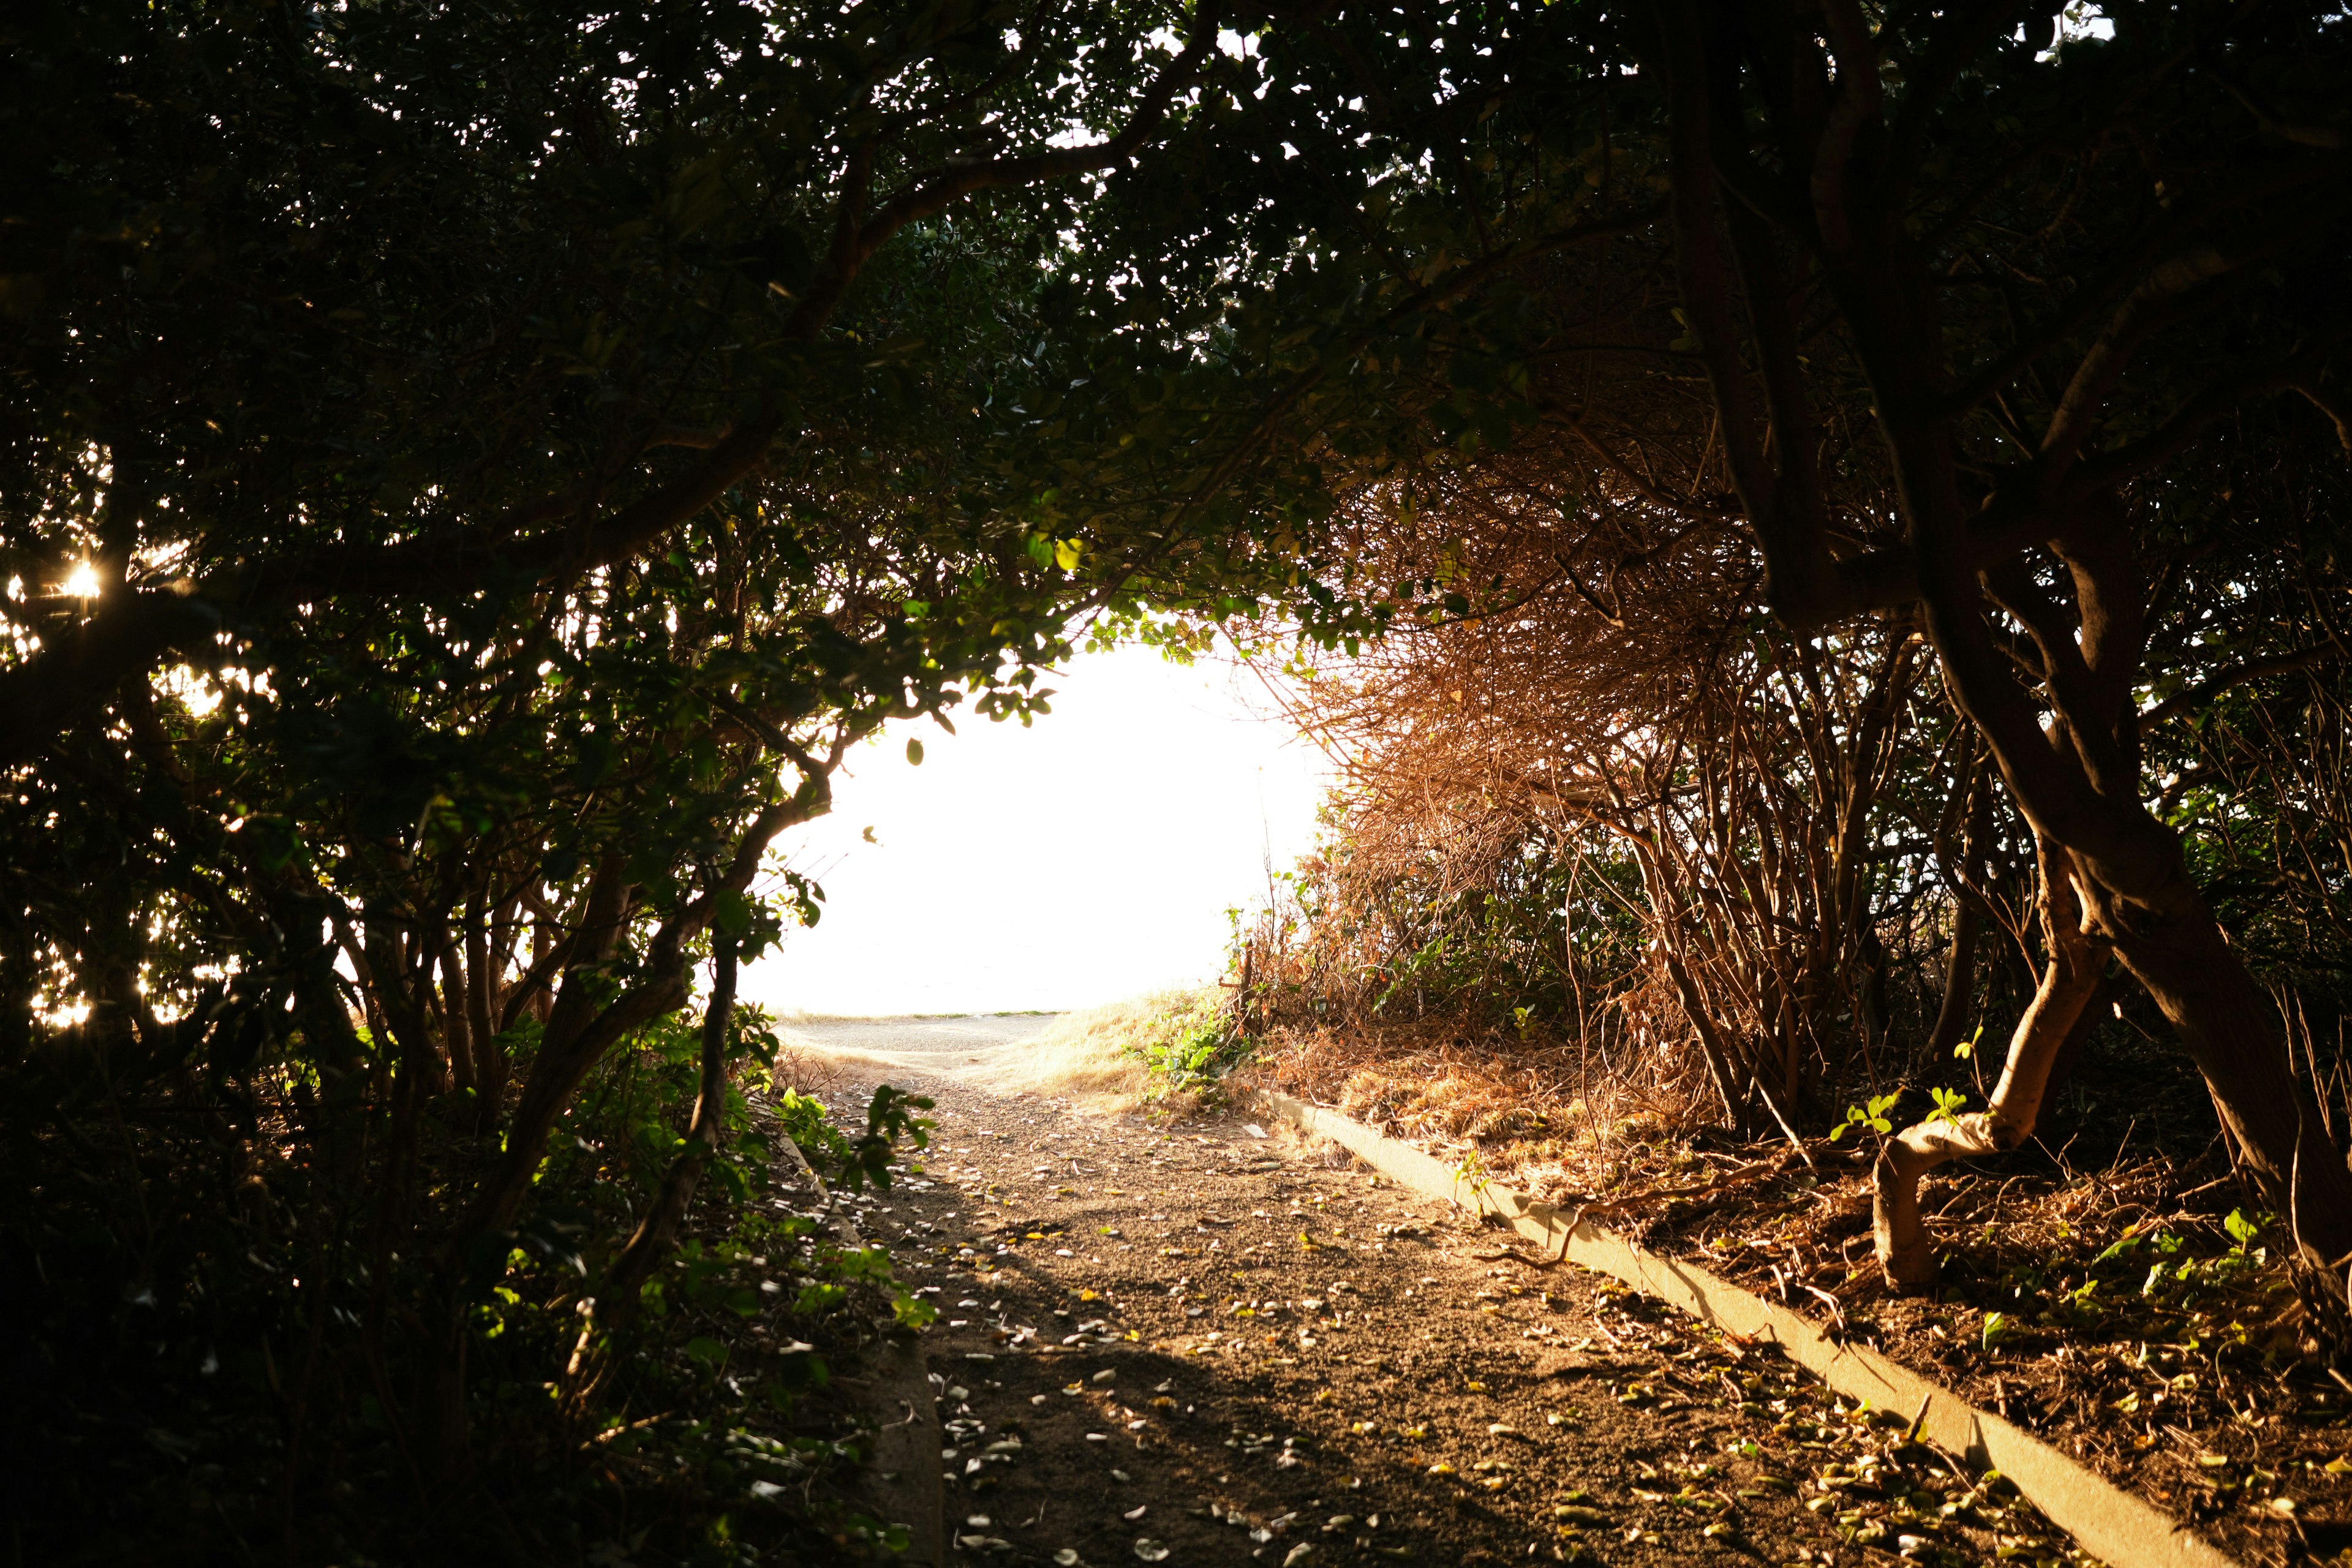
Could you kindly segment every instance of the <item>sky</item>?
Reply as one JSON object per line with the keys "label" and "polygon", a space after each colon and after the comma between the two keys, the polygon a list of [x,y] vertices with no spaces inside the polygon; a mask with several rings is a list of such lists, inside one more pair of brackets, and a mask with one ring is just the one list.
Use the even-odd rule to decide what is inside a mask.
{"label": "sky", "polygon": [[[781,949],[744,970],[740,994],[776,1012],[855,1016],[1077,1009],[1213,979],[1222,973],[1229,908],[1265,896],[1267,856],[1282,870],[1310,847],[1328,767],[1279,715],[1255,677],[1221,663],[1182,668],[1143,647],[1078,656],[1051,687],[1053,711],[1024,730],[1016,721],[960,721],[952,737],[926,720],[898,725],[857,750],[835,780],[834,813],[779,844],[792,868],[818,879],[828,895],[817,926],[788,932]],[[924,763],[911,766],[904,752],[909,735],[923,741]]]}

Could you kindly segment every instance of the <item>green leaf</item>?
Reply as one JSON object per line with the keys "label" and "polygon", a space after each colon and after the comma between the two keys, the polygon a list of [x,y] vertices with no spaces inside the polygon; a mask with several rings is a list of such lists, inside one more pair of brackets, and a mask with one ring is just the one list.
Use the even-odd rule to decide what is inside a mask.
{"label": "green leaf", "polygon": [[713,901],[713,921],[719,931],[730,937],[740,937],[749,929],[752,911],[752,903],[745,894],[731,889],[721,892]]}
{"label": "green leaf", "polygon": [[2137,1250],[2144,1237],[2145,1233],[2136,1228],[2130,1230],[2097,1255],[2093,1260],[2094,1266],[2128,1256]]}

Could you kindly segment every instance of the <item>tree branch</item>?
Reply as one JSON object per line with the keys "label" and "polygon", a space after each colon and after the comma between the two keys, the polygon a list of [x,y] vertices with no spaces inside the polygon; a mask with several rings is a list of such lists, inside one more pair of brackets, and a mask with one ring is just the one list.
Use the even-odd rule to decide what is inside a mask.
{"label": "tree branch", "polygon": [[835,244],[821,275],[814,280],[786,325],[787,335],[811,338],[819,331],[863,266],[888,238],[908,224],[934,216],[962,197],[981,191],[1027,184],[1109,167],[1130,156],[1153,133],[1178,91],[1195,79],[1217,37],[1222,7],[1207,2],[1197,7],[1192,35],[1184,48],[1146,91],[1125,129],[1104,141],[1078,147],[1049,149],[1008,158],[951,161],[915,175],[870,216],[863,213],[862,184],[843,200]]}
{"label": "tree branch", "polygon": [[2240,685],[2278,674],[2325,664],[2343,655],[2342,644],[2331,642],[2245,662],[2225,670],[2194,687],[2183,689],[2137,715],[2140,725],[2147,727],[2189,717],[2229,690]]}
{"label": "tree branch", "polygon": [[2137,287],[2159,258],[2181,248],[2188,238],[2218,219],[2250,204],[2292,195],[2313,184],[2346,177],[2340,160],[2308,165],[2267,182],[2246,181],[2231,185],[2229,195],[2151,226],[2142,238],[2126,248],[2105,273],[2076,291],[2055,315],[2033,334],[1991,362],[1961,376],[1937,411],[1948,418],[1966,413]]}

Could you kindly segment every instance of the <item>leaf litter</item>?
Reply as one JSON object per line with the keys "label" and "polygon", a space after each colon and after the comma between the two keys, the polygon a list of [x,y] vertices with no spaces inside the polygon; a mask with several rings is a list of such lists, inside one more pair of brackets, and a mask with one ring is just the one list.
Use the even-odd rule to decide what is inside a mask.
{"label": "leaf litter", "polygon": [[[1337,1101],[1351,1116],[1548,1202],[1582,1206],[1648,1249],[1685,1258],[1811,1319],[1829,1337],[1865,1343],[2024,1428],[2246,1562],[2352,1562],[2352,1379],[2319,1353],[2324,1332],[2290,1272],[2284,1225],[2257,1210],[2218,1140],[2202,1148],[2210,1108],[2161,1104],[2145,1081],[2088,1061],[2041,1140],[2008,1155],[1947,1167],[1924,1181],[1919,1197],[1945,1268],[1935,1293],[1908,1298],[1887,1291],[1872,1255],[1869,1152],[1814,1139],[1799,1159],[1785,1142],[1736,1145],[1714,1134],[1683,1139],[1639,1114],[1570,1134],[1555,1093],[1527,1071],[1486,1070],[1459,1052],[1445,1055],[1444,1075],[1416,1059],[1320,1061],[1312,1050],[1262,1058],[1252,1069],[1294,1092]],[[1609,1392],[1628,1408],[1643,1408],[1669,1384],[1630,1370]],[[1529,1267],[1528,1255],[1508,1245],[1490,1256]],[[2178,1154],[2164,1146],[2166,1129],[2190,1140]]]}

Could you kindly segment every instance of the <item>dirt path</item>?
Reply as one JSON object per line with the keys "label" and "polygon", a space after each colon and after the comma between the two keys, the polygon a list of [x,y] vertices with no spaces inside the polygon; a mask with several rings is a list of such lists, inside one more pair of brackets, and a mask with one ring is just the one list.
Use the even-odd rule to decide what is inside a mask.
{"label": "dirt path", "polygon": [[1504,1253],[1503,1238],[1347,1161],[1233,1118],[1082,1117],[1054,1100],[988,1091],[989,1058],[1047,1019],[796,1027],[798,1044],[844,1051],[835,1114],[849,1121],[879,1080],[933,1095],[939,1126],[920,1179],[862,1205],[862,1224],[941,1312],[925,1347],[940,1394],[954,1561],[976,1563],[1265,1563],[1601,1562],[1609,1563],[1942,1562],[2082,1560],[2024,1508],[1974,1488],[1865,1415],[1843,1411],[1769,1351],[1736,1346],[1573,1265],[1539,1269]]}

